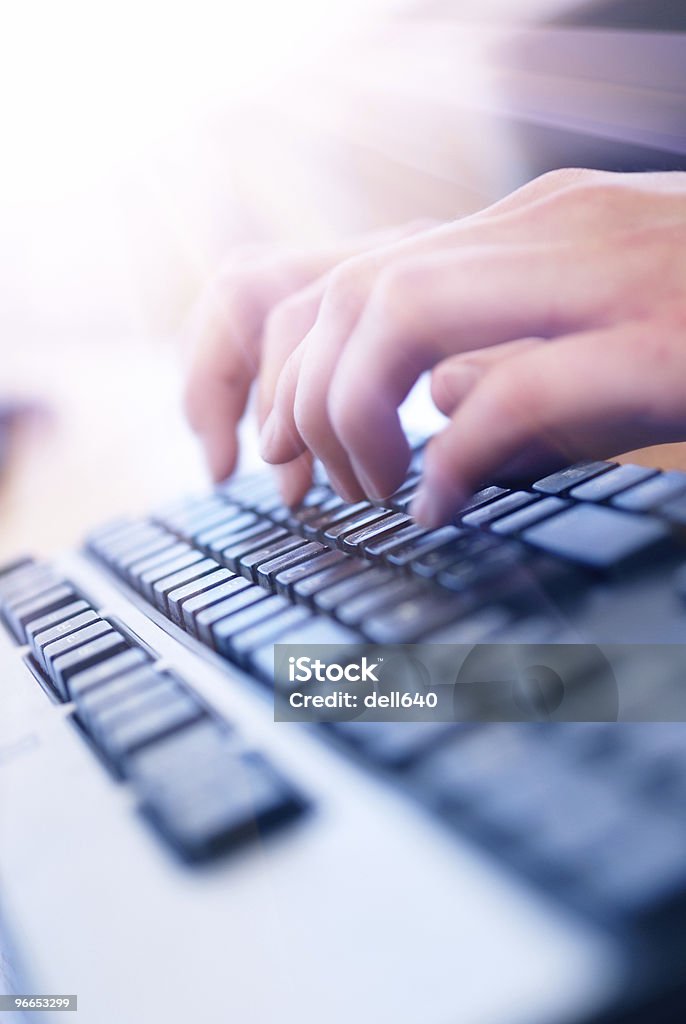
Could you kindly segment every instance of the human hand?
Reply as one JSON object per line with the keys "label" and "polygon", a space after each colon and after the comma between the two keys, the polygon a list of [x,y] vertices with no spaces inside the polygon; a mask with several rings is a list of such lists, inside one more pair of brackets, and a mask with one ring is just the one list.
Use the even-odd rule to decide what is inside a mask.
{"label": "human hand", "polygon": [[[261,425],[269,412],[280,370],[287,357],[314,324],[329,270],[360,253],[427,228],[429,221],[418,221],[400,228],[371,233],[339,246],[310,251],[254,246],[235,252],[209,285],[192,315],[188,331],[192,345],[192,358],[186,392],[186,411],[191,426],[201,439],[212,475],[218,481],[233,472],[238,454],[237,426],[243,417],[253,383],[258,380],[258,419]],[[309,485],[311,459],[306,451],[281,472],[281,485],[287,500],[296,500]]]}
{"label": "human hand", "polygon": [[412,511],[428,527],[446,521],[479,484],[494,477],[535,473],[581,458],[604,457],[639,446],[686,438],[686,173],[621,174],[573,170],[546,174],[483,212],[348,259],[329,273],[308,312],[313,324],[295,347],[292,334],[280,350],[292,353],[263,372],[268,380],[262,402],[272,410],[262,430],[262,453],[268,461],[282,465],[309,451],[321,458],[336,488],[347,498],[388,496],[403,480],[410,456],[396,410],[422,371],[433,369],[433,397],[451,421],[426,447],[423,484]]}

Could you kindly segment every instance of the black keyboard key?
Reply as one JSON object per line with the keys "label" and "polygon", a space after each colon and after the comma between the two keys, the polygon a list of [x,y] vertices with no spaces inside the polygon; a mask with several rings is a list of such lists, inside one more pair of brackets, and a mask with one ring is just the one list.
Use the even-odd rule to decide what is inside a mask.
{"label": "black keyboard key", "polygon": [[401,498],[417,489],[421,481],[421,473],[415,470],[410,470],[403,483],[391,495],[381,500],[386,503],[388,508],[394,508],[396,500]]}
{"label": "black keyboard key", "polygon": [[303,525],[303,534],[310,539],[323,540],[324,531],[332,528],[338,524],[347,520],[356,515],[370,510],[373,506],[368,502],[364,501],[352,504],[347,503],[342,502],[329,511],[325,511],[321,514],[308,520]]}
{"label": "black keyboard key", "polygon": [[624,464],[616,467],[577,486],[570,492],[570,496],[576,500],[605,501],[630,487],[643,482],[658,474],[656,469],[630,464]]}
{"label": "black keyboard key", "polygon": [[318,527],[315,523],[318,523],[321,518],[344,506],[349,507],[338,495],[333,495],[320,504],[297,510],[293,513],[295,519],[299,525],[298,530],[306,537],[312,539],[316,536]]}
{"label": "black keyboard key", "polygon": [[202,561],[202,554],[189,547],[187,550],[170,560],[161,562],[153,568],[148,569],[133,580],[134,585],[150,603],[155,604],[156,593],[155,586],[159,581],[171,578],[177,578],[177,574],[184,570],[196,565]]}
{"label": "black keyboard key", "polygon": [[67,621],[85,612],[91,612],[95,619],[95,612],[85,600],[77,600],[37,619],[33,620],[26,625],[25,630],[26,642],[31,644],[35,636]]}
{"label": "black keyboard key", "polygon": [[215,560],[202,558],[190,564],[155,581],[152,587],[153,604],[165,615],[169,615],[168,595],[189,584],[205,578],[220,568]]}
{"label": "black keyboard key", "polygon": [[90,710],[89,729],[97,745],[114,765],[123,766],[126,758],[136,751],[154,742],[205,717],[205,713],[200,704],[169,675],[159,674],[159,681],[113,703]]}
{"label": "black keyboard key", "polygon": [[678,470],[671,470],[660,474],[624,492],[612,499],[612,505],[623,510],[638,512],[646,512],[658,507],[686,491],[686,473]]}
{"label": "black keyboard key", "polygon": [[253,605],[270,599],[268,593],[258,586],[244,581],[246,585],[245,589],[199,612],[195,617],[195,633],[200,640],[209,646],[213,646],[212,629],[214,625],[227,617]]}
{"label": "black keyboard key", "polygon": [[458,598],[449,598],[419,589],[412,593],[393,602],[391,607],[373,613],[361,623],[361,627],[368,639],[375,643],[384,644],[398,643],[403,644],[414,643],[443,627],[460,619],[471,609],[471,603]]}
{"label": "black keyboard key", "polygon": [[549,475],[534,483],[532,488],[540,493],[552,495],[562,494],[585,481],[606,472],[615,467],[616,463],[597,461],[589,461],[568,467]]}
{"label": "black keyboard key", "polygon": [[488,550],[490,546],[489,539],[475,534],[473,539],[478,542],[476,546],[472,543],[467,543],[466,539],[462,536],[435,547],[427,552],[416,557],[412,561],[410,567],[413,573],[425,579],[433,579],[442,571],[454,565],[460,557],[467,557],[468,552],[473,557],[477,556],[483,551]]}
{"label": "black keyboard key", "polygon": [[402,513],[393,513],[385,515],[378,520],[344,535],[338,542],[345,552],[355,555],[361,555],[365,553],[368,545],[377,542],[388,540],[391,536],[402,528],[411,524],[410,518]]}
{"label": "black keyboard key", "polygon": [[238,506],[228,504],[218,499],[215,499],[184,517],[180,517],[164,524],[170,529],[183,538],[191,542],[196,535],[230,522],[240,513]]}
{"label": "black keyboard key", "polygon": [[185,546],[181,544],[173,534],[160,531],[156,536],[142,543],[138,543],[128,548],[118,556],[105,558],[106,563],[120,575],[128,579],[132,569],[137,570],[139,566],[151,566],[166,558],[170,559],[185,550]]}
{"label": "black keyboard key", "polygon": [[465,531],[455,526],[447,526],[436,530],[428,532],[424,531],[415,538],[388,551],[386,559],[389,564],[399,568],[411,567],[413,562],[453,541],[458,538],[465,536]]}
{"label": "black keyboard key", "polygon": [[650,553],[666,541],[670,531],[656,519],[636,516],[604,507],[589,505],[576,506],[526,531],[523,536],[526,541],[558,556],[594,569],[608,570],[622,566]]}
{"label": "black keyboard key", "polygon": [[66,700],[66,692],[58,685],[55,677],[54,662],[63,655],[71,652],[106,634],[114,633],[111,624],[104,620],[100,619],[46,645],[39,651],[38,659],[45,672],[53,682],[60,693]]}
{"label": "black keyboard key", "polygon": [[390,514],[388,509],[378,508],[370,505],[363,510],[338,522],[332,524],[322,531],[320,539],[329,545],[335,545],[343,549],[343,541],[348,535],[358,532],[362,528],[384,521]]}
{"label": "black keyboard key", "polygon": [[307,578],[346,561],[345,555],[339,551],[322,549],[323,553],[310,558],[306,562],[302,562],[280,571],[274,576],[274,583],[277,593],[287,596],[292,596],[294,587]]}
{"label": "black keyboard key", "polygon": [[306,543],[301,541],[300,546],[259,564],[256,571],[256,581],[259,585],[268,589],[274,589],[276,577],[283,572],[302,565],[307,566],[319,555],[326,551],[323,546],[315,542]]}
{"label": "black keyboard key", "polygon": [[263,472],[253,474],[235,479],[231,479],[217,486],[217,492],[237,504],[252,508],[261,500],[274,492],[275,486],[273,478]]}
{"label": "black keyboard key", "polygon": [[461,517],[461,522],[465,525],[472,527],[484,527],[489,526],[497,519],[537,501],[537,496],[523,491],[513,491],[508,494],[474,510]]}
{"label": "black keyboard key", "polygon": [[522,549],[504,543],[475,555],[467,551],[467,555],[441,571],[438,576],[438,581],[441,585],[454,592],[463,592],[509,573],[521,562],[524,556]]}
{"label": "black keyboard key", "polygon": [[237,574],[241,574],[240,559],[254,551],[260,550],[269,545],[289,536],[286,530],[270,525],[266,531],[256,532],[249,537],[245,537],[223,549],[217,559]]}
{"label": "black keyboard key", "polygon": [[195,511],[203,508],[210,502],[221,500],[217,495],[199,495],[186,495],[161,507],[153,510],[152,517],[154,521],[165,524],[192,514]]}
{"label": "black keyboard key", "polygon": [[160,565],[164,565],[190,553],[203,557],[182,540],[175,543],[161,551],[157,551],[153,554],[137,558],[129,565],[123,566],[113,566],[116,570],[121,568],[121,573],[133,587],[140,590],[140,581],[145,573],[154,570]]}
{"label": "black keyboard key", "polygon": [[317,594],[338,583],[370,570],[368,564],[360,560],[346,557],[341,553],[342,558],[341,562],[314,574],[294,584],[292,594],[296,601],[313,605]]}
{"label": "black keyboard key", "polygon": [[127,649],[93,666],[73,674],[69,681],[69,691],[70,699],[75,701],[77,705],[95,690],[100,690],[103,686],[111,684],[113,680],[125,675],[132,675],[134,671],[150,665],[150,657],[142,648],[128,647]]}
{"label": "black keyboard key", "polygon": [[127,770],[140,797],[144,813],[188,861],[199,861],[262,836],[292,820],[304,810],[304,803],[265,759],[258,755],[238,752],[225,731],[212,721],[202,721],[149,746],[127,760]]}
{"label": "black keyboard key", "polygon": [[278,556],[305,546],[305,542],[300,536],[287,534],[271,542],[267,543],[244,555],[238,560],[237,571],[247,579],[258,583],[257,570],[262,563],[269,562]]}
{"label": "black keyboard key", "polygon": [[[75,705],[78,719],[89,730],[91,721],[95,716],[123,702],[127,702],[141,693],[154,691],[165,685],[165,675],[159,671],[150,663],[139,663],[126,670],[115,674],[91,686],[83,686],[82,682],[91,671],[97,672],[97,668],[72,677],[70,684],[72,699]],[[138,652],[131,650],[110,660],[119,661]]]}
{"label": "black keyboard key", "polygon": [[71,584],[63,583],[45,590],[38,596],[27,599],[7,601],[4,606],[4,617],[13,634],[19,643],[26,643],[26,637],[25,627],[31,621],[74,603],[78,598]]}
{"label": "black keyboard key", "polygon": [[234,531],[230,528],[230,533],[222,532],[221,535],[204,545],[207,554],[221,561],[221,553],[228,547],[251,540],[253,538],[267,535],[275,528],[271,521],[255,517],[252,523]]}
{"label": "black keyboard key", "polygon": [[258,649],[281,642],[281,638],[290,631],[298,628],[306,623],[313,617],[313,613],[304,607],[291,605],[277,614],[255,624],[236,634],[232,640],[232,650],[234,658],[241,663],[251,663],[251,657]]}
{"label": "black keyboard key", "polygon": [[183,628],[196,635],[196,617],[202,612],[209,609],[234,595],[251,587],[250,583],[242,577],[229,573],[229,578],[224,582],[183,601],[181,607]]}
{"label": "black keyboard key", "polygon": [[327,613],[334,612],[337,606],[366,592],[370,589],[385,585],[395,578],[393,574],[382,568],[368,568],[367,572],[353,574],[346,578],[317,592],[312,599],[314,606],[320,611]]}
{"label": "black keyboard key", "polygon": [[248,606],[225,617],[211,626],[211,633],[214,647],[222,655],[229,658],[233,657],[233,638],[248,628],[274,616],[292,606],[282,597],[277,595],[266,596],[265,600],[253,603]]}
{"label": "black keyboard key", "polygon": [[269,474],[263,474],[256,477],[243,488],[238,496],[234,500],[240,505],[253,511],[257,509],[260,504],[273,497],[278,496],[278,491],[273,477]]}
{"label": "black keyboard key", "polygon": [[62,696],[66,699],[70,697],[69,684],[70,677],[91,668],[127,650],[129,645],[123,635],[114,630],[97,637],[58,657],[50,657],[49,662],[50,673],[55,686]]}
{"label": "black keyboard key", "polygon": [[382,559],[392,566],[391,556],[401,550],[408,549],[411,544],[428,535],[429,531],[415,523],[401,528],[387,536],[383,536],[372,542],[365,545],[363,553],[366,558],[375,559]]}
{"label": "black keyboard key", "polygon": [[520,533],[528,527],[570,507],[570,501],[554,496],[548,496],[504,517],[497,520],[491,527],[494,532],[501,535],[514,535]]}
{"label": "black keyboard key", "polygon": [[42,655],[44,648],[53,642],[76,632],[83,627],[96,622],[103,622],[94,610],[89,609],[40,631],[35,631],[29,626],[26,630],[30,645],[37,661],[44,667]]}
{"label": "black keyboard key", "polygon": [[255,506],[256,515],[268,517],[271,519],[277,518],[278,519],[283,518],[288,509],[283,503],[283,499],[276,488],[269,496],[258,502]]}
{"label": "black keyboard key", "polygon": [[490,502],[507,494],[509,489],[494,485],[490,485],[473,494],[460,510],[458,514],[458,518]]}
{"label": "black keyboard key", "polygon": [[380,610],[392,604],[400,604],[415,597],[427,598],[426,588],[422,583],[402,577],[393,579],[381,586],[375,587],[337,604],[335,610],[335,614],[339,621],[350,627],[359,626],[366,630],[366,619]]}
{"label": "black keyboard key", "polygon": [[213,561],[214,570],[191,581],[169,592],[166,600],[169,616],[177,625],[184,626],[183,613],[185,603],[194,597],[204,594],[223,583],[236,578],[229,570],[217,567],[217,563]]}
{"label": "black keyboard key", "polygon": [[153,543],[158,539],[170,536],[168,532],[159,526],[146,521],[131,522],[125,529],[103,539],[94,538],[89,541],[88,548],[105,561],[113,563],[120,557],[124,556],[126,552]]}
{"label": "black keyboard key", "polygon": [[[361,635],[337,623],[333,620],[322,616],[312,616],[307,620],[297,623],[293,629],[281,633],[275,642],[281,644],[316,645],[325,645],[329,648],[339,648],[344,660],[344,649],[350,645],[363,642]],[[251,666],[258,676],[271,684],[274,680],[274,642],[269,642],[255,648],[250,658]],[[286,683],[282,679],[280,685],[281,689]],[[333,660],[342,660],[334,654]]]}
{"label": "black keyboard key", "polygon": [[[220,551],[230,543],[233,535],[260,522],[255,514],[251,512],[245,512],[232,517],[226,522],[201,531],[193,539],[194,545],[209,554],[213,553],[212,549],[215,542],[219,541],[218,551]],[[228,538],[224,543],[220,543],[223,537]]]}
{"label": "black keyboard key", "polygon": [[395,511],[410,515],[411,507],[418,490],[418,487],[412,490],[405,493],[405,495],[398,497],[393,503],[392,507]]}

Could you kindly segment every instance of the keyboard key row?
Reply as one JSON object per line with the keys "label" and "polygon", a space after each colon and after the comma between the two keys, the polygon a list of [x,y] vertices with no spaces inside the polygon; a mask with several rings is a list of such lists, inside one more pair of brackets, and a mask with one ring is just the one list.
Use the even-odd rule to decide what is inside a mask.
{"label": "keyboard key row", "polygon": [[[178,676],[157,666],[154,655],[96,610],[68,581],[60,580],[47,565],[23,563],[0,574],[0,611],[15,640],[28,648],[30,660],[52,686],[58,699],[74,704],[76,721],[117,776],[133,787],[141,810],[187,861],[203,859],[291,820],[305,809],[305,801],[262,755],[244,750],[228,724],[216,719]],[[152,579],[149,558],[141,574],[134,576],[168,613],[180,618],[183,601],[199,597],[191,582],[168,576]],[[103,544],[119,564],[129,531],[120,525],[103,535]],[[228,581],[239,580],[246,589],[250,582],[221,569],[201,577],[219,592]],[[288,606],[291,613],[309,614],[304,609]],[[169,563],[159,562],[158,571],[165,573]],[[202,737],[202,751],[196,751],[196,740]]]}
{"label": "keyboard key row", "polygon": [[[246,630],[266,644],[298,639],[295,624],[307,621],[306,615],[281,615],[292,604],[308,607],[310,617],[318,614],[333,615],[341,625],[357,630],[357,641],[383,636],[386,642],[411,642],[423,639],[461,615],[468,602],[438,601],[429,585],[415,573],[411,545],[417,544],[417,558],[431,550],[431,542],[441,544],[446,568],[465,562],[495,542],[455,528],[429,533],[409,523],[408,517],[365,505],[363,515],[352,506],[332,512],[335,523],[318,524],[329,545],[263,519],[232,537],[232,543],[218,551],[219,542],[213,542],[214,559],[182,542],[160,550],[129,565],[111,555],[111,535],[90,538],[91,550],[174,622],[225,657],[249,666],[255,654],[239,635]],[[356,558],[333,547],[335,530],[337,544],[361,552],[364,558]],[[409,601],[426,605],[422,614],[408,614]],[[401,552],[402,565],[390,562],[396,550]],[[141,524],[131,524],[131,532],[140,536]],[[304,506],[306,519],[317,504]],[[499,548],[512,554],[512,546],[502,543]],[[410,579],[398,568],[410,570]],[[162,513],[159,520],[172,521]]]}

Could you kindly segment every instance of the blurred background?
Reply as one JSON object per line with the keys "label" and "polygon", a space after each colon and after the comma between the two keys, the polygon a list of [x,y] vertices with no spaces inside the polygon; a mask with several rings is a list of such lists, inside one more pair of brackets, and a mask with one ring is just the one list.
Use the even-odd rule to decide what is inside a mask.
{"label": "blurred background", "polygon": [[[0,450],[9,453],[0,481],[0,557],[72,543],[90,526],[123,510],[135,511],[204,482],[203,464],[178,412],[183,360],[179,340],[191,304],[226,252],[236,244],[271,241],[304,245],[422,216],[452,218],[480,208],[544,169],[571,164],[633,170],[683,166],[686,149],[686,4],[661,0],[580,3],[573,0],[307,0],[196,1],[121,0],[117,5],[70,0],[59,5],[30,0],[5,7],[0,45]],[[9,446],[2,416],[17,401],[34,410]]]}

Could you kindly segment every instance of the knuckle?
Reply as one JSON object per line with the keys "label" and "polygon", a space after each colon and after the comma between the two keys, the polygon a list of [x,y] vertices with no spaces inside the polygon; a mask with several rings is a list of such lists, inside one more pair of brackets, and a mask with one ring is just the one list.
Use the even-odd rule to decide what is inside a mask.
{"label": "knuckle", "polygon": [[342,263],[330,272],[324,291],[322,302],[322,310],[328,315],[335,317],[347,317],[359,308],[360,299],[363,298],[368,270],[368,261],[360,259],[351,259]]}
{"label": "knuckle", "polygon": [[451,378],[454,372],[455,362],[451,368],[444,363],[438,365],[432,370],[430,380],[431,397],[436,406],[442,410],[449,404],[452,390],[451,385]]}
{"label": "knuckle", "polygon": [[482,403],[487,406],[487,415],[504,419],[514,427],[517,433],[534,434],[544,427],[546,406],[545,389],[540,387],[531,373],[511,364],[494,368],[477,387],[476,392]]}
{"label": "knuckle", "polygon": [[535,179],[535,183],[539,184],[552,191],[559,191],[579,187],[596,179],[597,175],[604,173],[584,168],[572,167],[556,168],[546,172]]}
{"label": "knuckle", "polygon": [[408,262],[402,262],[385,269],[379,276],[372,290],[368,305],[368,314],[372,318],[374,326],[382,328],[381,339],[410,327],[421,314],[421,292],[422,274],[415,264]]}
{"label": "knuckle", "polygon": [[259,283],[246,271],[238,271],[234,269],[221,269],[208,285],[201,303],[205,332],[211,336],[221,335],[227,328],[243,337],[250,333],[260,305]]}
{"label": "knuckle", "polygon": [[291,351],[295,344],[300,342],[311,325],[311,303],[296,295],[281,301],[270,311],[266,318],[263,333],[263,348],[266,357],[275,356]]}

